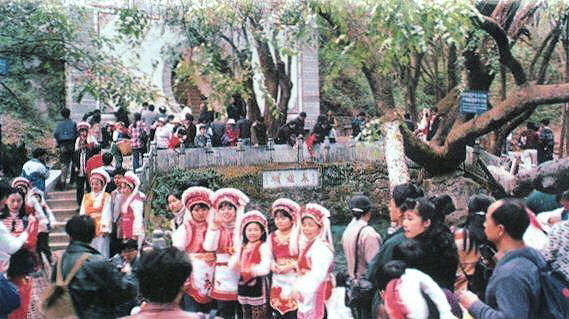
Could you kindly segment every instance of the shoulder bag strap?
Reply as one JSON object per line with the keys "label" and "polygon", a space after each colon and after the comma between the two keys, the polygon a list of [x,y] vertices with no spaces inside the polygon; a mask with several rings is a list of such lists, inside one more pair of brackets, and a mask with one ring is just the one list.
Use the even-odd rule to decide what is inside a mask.
{"label": "shoulder bag strap", "polygon": [[355,247],[355,255],[354,272],[354,276],[355,278],[358,266],[358,244],[360,236],[360,235],[363,229],[369,225],[363,225],[359,230],[356,238]]}
{"label": "shoulder bag strap", "polygon": [[84,253],[76,262],[67,277],[64,282],[63,281],[64,286],[68,286],[70,282],[74,277],[81,267],[90,256],[90,254],[86,253]]}

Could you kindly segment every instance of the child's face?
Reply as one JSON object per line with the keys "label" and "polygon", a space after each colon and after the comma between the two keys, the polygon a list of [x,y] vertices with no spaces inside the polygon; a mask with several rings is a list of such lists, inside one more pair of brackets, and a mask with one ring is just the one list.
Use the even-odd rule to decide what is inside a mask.
{"label": "child's face", "polygon": [[230,204],[228,203],[226,204],[222,203],[219,208],[220,218],[221,222],[222,222],[226,224],[231,223],[235,221],[236,213],[236,208]]}
{"label": "child's face", "polygon": [[91,187],[93,192],[95,193],[99,193],[103,188],[103,184],[101,180],[97,178],[93,178],[89,181],[91,182]]}
{"label": "child's face", "polygon": [[247,225],[245,229],[245,233],[246,237],[249,242],[255,242],[259,241],[262,235],[262,231],[261,228],[257,222],[252,222]]}
{"label": "child's face", "polygon": [[118,174],[113,177],[113,178],[115,185],[119,186],[123,177],[123,175]]}
{"label": "child's face", "polygon": [[281,231],[286,231],[292,228],[292,221],[290,217],[286,215],[281,211],[278,211],[275,215],[275,224],[277,228]]}
{"label": "child's face", "polygon": [[302,231],[305,236],[308,240],[311,240],[315,238],[319,235],[320,231],[320,226],[311,218],[304,218],[302,221]]}
{"label": "child's face", "polygon": [[207,216],[209,212],[209,207],[197,204],[193,206],[191,211],[194,221],[199,222],[205,221]]}
{"label": "child's face", "polygon": [[168,206],[169,210],[174,213],[177,212],[179,212],[181,210],[183,205],[182,204],[181,200],[179,199],[174,195],[169,195],[167,198]]}
{"label": "child's face", "polygon": [[22,196],[18,193],[14,193],[9,195],[8,199],[6,201],[6,205],[7,205],[10,212],[14,212],[19,211],[23,204],[23,200]]}

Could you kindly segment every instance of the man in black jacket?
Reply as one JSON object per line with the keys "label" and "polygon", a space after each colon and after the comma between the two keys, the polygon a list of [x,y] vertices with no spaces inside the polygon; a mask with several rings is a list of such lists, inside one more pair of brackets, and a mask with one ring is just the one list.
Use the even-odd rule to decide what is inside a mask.
{"label": "man in black jacket", "polygon": [[[96,250],[90,244],[95,235],[95,224],[92,218],[86,215],[76,215],[69,220],[65,227],[66,233],[70,236],[71,242],[61,258],[62,266],[62,275],[65,279],[75,264],[84,253],[90,256],[77,273],[68,286],[76,314],[80,318],[116,318],[130,314],[117,310],[118,306],[136,297],[136,287],[134,275],[130,273],[130,267],[125,267],[121,273],[110,261],[106,259]],[[53,271],[51,280],[55,281],[56,271]]]}

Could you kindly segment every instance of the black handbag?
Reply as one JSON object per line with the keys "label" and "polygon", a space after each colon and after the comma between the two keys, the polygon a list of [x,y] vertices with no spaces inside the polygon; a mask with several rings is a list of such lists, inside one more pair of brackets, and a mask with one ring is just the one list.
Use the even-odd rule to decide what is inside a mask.
{"label": "black handbag", "polygon": [[[349,307],[355,307],[361,304],[363,302],[370,300],[374,292],[374,288],[372,283],[368,280],[364,278],[358,278],[360,279],[348,280],[345,290],[345,305]],[[355,257],[354,276],[358,268],[358,243],[360,235],[362,231],[368,225],[364,225],[358,232],[356,239],[355,246]]]}

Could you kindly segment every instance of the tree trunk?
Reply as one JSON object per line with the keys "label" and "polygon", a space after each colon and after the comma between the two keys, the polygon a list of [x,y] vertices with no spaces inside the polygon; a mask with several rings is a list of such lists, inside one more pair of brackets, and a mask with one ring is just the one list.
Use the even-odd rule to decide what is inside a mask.
{"label": "tree trunk", "polygon": [[291,60],[289,56],[287,61],[289,70],[287,70],[284,62],[279,58],[278,63],[278,75],[279,93],[279,97],[277,102],[277,106],[278,116],[275,123],[279,124],[276,126],[272,125],[272,132],[276,133],[279,127],[286,124],[287,117],[288,113],[288,106],[291,95],[291,92],[293,84],[290,78],[290,72]]}
{"label": "tree trunk", "polygon": [[449,48],[449,51],[447,65],[447,76],[448,80],[447,93],[451,91],[452,89],[458,85],[457,64],[457,50],[455,44],[451,44]]}
{"label": "tree trunk", "polygon": [[414,161],[436,175],[449,172],[455,170],[464,159],[466,153],[465,149],[466,143],[506,125],[526,112],[530,111],[538,105],[560,103],[569,101],[569,83],[545,85],[528,84],[521,86],[517,86],[505,101],[500,102],[487,112],[475,118],[464,122],[460,120],[455,121],[448,135],[444,140],[444,144],[440,145],[438,141],[434,139],[428,143],[424,143],[407,130],[402,130],[406,155]]}
{"label": "tree trunk", "polygon": [[246,85],[249,91],[250,91],[250,95],[247,102],[247,112],[249,119],[253,122],[257,120],[260,120],[262,116],[261,113],[259,106],[257,102],[257,98],[253,85],[253,79],[252,75],[248,75],[246,82]]}
{"label": "tree trunk", "polygon": [[500,77],[501,81],[500,100],[502,101],[506,99],[507,93],[507,78],[506,67],[502,64],[500,64]]}
{"label": "tree trunk", "polygon": [[378,68],[371,65],[363,65],[362,70],[367,80],[371,90],[373,96],[375,101],[378,105],[379,111],[384,112],[388,109],[393,109],[395,105],[393,93],[393,84],[392,80],[382,75],[377,72]]}
{"label": "tree trunk", "polygon": [[569,118],[569,104],[565,104],[563,110],[563,115],[562,126],[560,135],[559,148],[559,158],[563,158],[564,156],[565,150],[569,151],[569,149],[565,148],[565,144],[567,140],[568,136],[569,122],[568,116]]}
{"label": "tree trunk", "polygon": [[395,186],[408,182],[410,178],[405,156],[403,138],[399,129],[400,121],[390,121],[383,124],[382,129],[385,138],[384,141],[384,150],[388,173],[390,189],[390,194]]}

